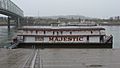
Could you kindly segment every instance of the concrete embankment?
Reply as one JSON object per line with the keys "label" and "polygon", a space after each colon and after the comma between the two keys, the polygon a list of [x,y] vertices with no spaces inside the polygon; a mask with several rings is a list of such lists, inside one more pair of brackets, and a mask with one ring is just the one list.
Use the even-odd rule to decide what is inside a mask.
{"label": "concrete embankment", "polygon": [[[57,49],[39,49],[39,53],[40,59],[39,58],[40,64],[40,66],[44,68],[119,68],[120,66],[120,58],[119,60],[120,54],[120,49],[67,49],[59,48]],[[35,49],[0,49],[0,68],[22,68],[25,62],[34,50]]]}
{"label": "concrete embankment", "polygon": [[[0,24],[0,26],[8,26],[8,24]],[[10,24],[11,26],[15,26],[15,24]]]}

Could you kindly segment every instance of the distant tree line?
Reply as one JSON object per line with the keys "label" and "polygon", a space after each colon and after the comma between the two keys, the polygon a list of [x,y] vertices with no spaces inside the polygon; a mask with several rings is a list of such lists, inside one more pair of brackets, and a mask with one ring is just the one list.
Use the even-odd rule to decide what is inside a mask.
{"label": "distant tree line", "polygon": [[99,19],[95,18],[91,19],[79,19],[81,18],[77,19],[71,18],[72,19],[63,18],[59,18],[55,19],[49,18],[35,17],[24,17],[24,20],[23,25],[50,25],[52,23],[67,23],[71,22],[75,23],[73,22],[84,23],[93,22],[97,24],[111,23],[113,24],[120,23],[120,17],[118,17],[114,19],[115,18],[103,19]]}
{"label": "distant tree line", "polygon": [[[98,18],[85,19],[77,18],[79,19],[70,18],[72,19],[64,18],[60,18],[60,17],[55,19],[51,18],[35,17],[25,17],[22,19],[21,20],[21,25],[50,25],[52,23],[70,23],[68,22],[76,23],[74,22],[83,23],[88,23],[93,22],[97,24],[111,23],[112,24],[120,24],[120,16],[114,16],[116,17],[111,17],[108,19],[96,19]],[[0,17],[0,24],[7,24],[7,17]]]}

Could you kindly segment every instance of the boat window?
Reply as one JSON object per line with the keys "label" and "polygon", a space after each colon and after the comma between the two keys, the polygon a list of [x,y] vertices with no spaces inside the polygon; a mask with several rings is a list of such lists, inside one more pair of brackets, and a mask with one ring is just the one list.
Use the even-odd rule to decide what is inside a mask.
{"label": "boat window", "polygon": [[35,37],[35,41],[44,41],[44,38],[42,37]]}
{"label": "boat window", "polygon": [[55,34],[54,30],[53,32],[53,36]]}
{"label": "boat window", "polygon": [[69,33],[72,34],[72,32]]}
{"label": "boat window", "polygon": [[57,35],[59,35],[59,32],[57,32]]}
{"label": "boat window", "polygon": [[38,32],[39,31],[36,31],[36,35]]}
{"label": "boat window", "polygon": [[63,34],[63,31],[61,31],[61,34]]}
{"label": "boat window", "polygon": [[44,34],[46,34],[46,31],[44,31]]}
{"label": "boat window", "polygon": [[91,34],[93,34],[93,31],[91,31]]}
{"label": "boat window", "polygon": [[89,36],[87,36],[87,42],[89,42]]}

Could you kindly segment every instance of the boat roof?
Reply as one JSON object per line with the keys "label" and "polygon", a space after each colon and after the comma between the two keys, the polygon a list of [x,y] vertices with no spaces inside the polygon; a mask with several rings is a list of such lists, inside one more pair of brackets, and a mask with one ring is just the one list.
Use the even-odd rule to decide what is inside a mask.
{"label": "boat roof", "polygon": [[24,27],[17,29],[20,30],[105,30],[105,28],[96,26],[89,26],[85,27],[79,26],[22,26]]}

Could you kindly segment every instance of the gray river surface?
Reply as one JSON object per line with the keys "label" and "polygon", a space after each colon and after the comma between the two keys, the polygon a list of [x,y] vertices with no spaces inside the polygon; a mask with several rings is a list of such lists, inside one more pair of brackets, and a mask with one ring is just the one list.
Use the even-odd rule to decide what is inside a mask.
{"label": "gray river surface", "polygon": [[106,30],[106,34],[111,35],[113,35],[113,48],[120,48],[120,26],[103,26]]}
{"label": "gray river surface", "polygon": [[3,47],[4,45],[8,45],[10,40],[11,40],[15,33],[15,27],[14,29],[12,25],[11,27],[11,31],[9,33],[7,27],[8,26],[0,26],[0,47]]}

